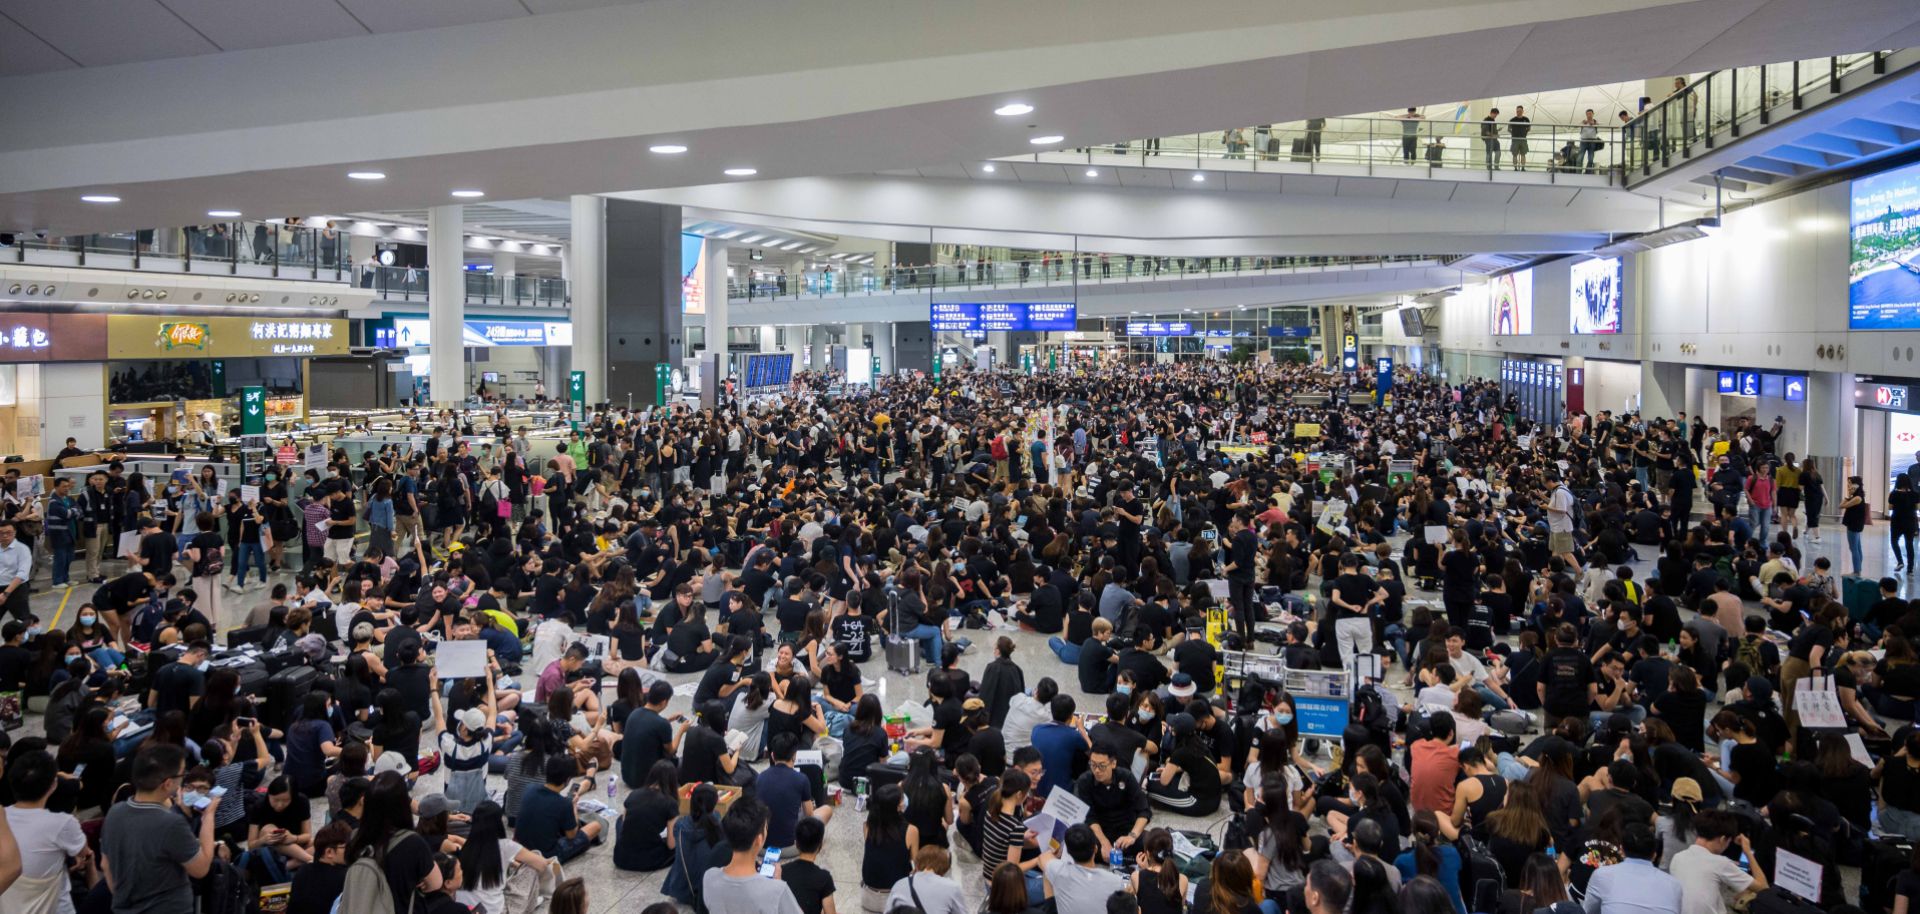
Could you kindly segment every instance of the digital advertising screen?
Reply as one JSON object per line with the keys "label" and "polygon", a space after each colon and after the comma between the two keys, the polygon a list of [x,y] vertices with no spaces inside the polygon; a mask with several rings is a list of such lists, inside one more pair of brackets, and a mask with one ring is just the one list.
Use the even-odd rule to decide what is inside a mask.
{"label": "digital advertising screen", "polygon": [[682,307],[685,314],[705,314],[705,254],[704,237],[683,232],[681,249]]}
{"label": "digital advertising screen", "polygon": [[1492,324],[1492,333],[1496,335],[1527,335],[1532,333],[1532,272],[1528,270],[1493,277],[1490,284]]}
{"label": "digital advertising screen", "polygon": [[932,302],[929,313],[932,331],[977,334],[992,331],[1071,331],[1077,329],[1077,305],[1072,302]]}
{"label": "digital advertising screen", "polygon": [[1594,258],[1572,264],[1570,274],[1569,330],[1576,334],[1616,334],[1622,331],[1623,301],[1623,267],[1620,258]]}
{"label": "digital advertising screen", "polygon": [[1851,330],[1920,329],[1920,164],[1852,181],[1850,207],[1849,305]]}

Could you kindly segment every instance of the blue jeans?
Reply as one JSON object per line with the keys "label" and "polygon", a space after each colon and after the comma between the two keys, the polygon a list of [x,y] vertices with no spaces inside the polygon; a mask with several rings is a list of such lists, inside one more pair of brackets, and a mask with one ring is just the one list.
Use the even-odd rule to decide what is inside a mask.
{"label": "blue jeans", "polygon": [[1860,576],[1862,572],[1863,560],[1863,550],[1860,531],[1848,530],[1846,536],[1852,567],[1852,571],[1855,576]]}
{"label": "blue jeans", "polygon": [[70,541],[64,545],[56,542],[51,545],[52,560],[51,575],[51,585],[55,587],[65,586],[69,581],[68,570],[74,556],[74,547]]}
{"label": "blue jeans", "polygon": [[1648,712],[1643,706],[1631,705],[1624,708],[1617,708],[1613,711],[1593,711],[1589,713],[1590,729],[1597,729],[1606,724],[1613,713],[1625,713],[1636,726],[1644,722]]}
{"label": "blue jeans", "polygon": [[1749,505],[1749,522],[1754,532],[1754,536],[1761,544],[1764,552],[1765,545],[1770,539],[1770,520],[1773,509],[1756,507]]}
{"label": "blue jeans", "polygon": [[125,655],[121,652],[109,647],[102,646],[94,649],[88,656],[103,670],[109,670],[118,669],[125,661]]}
{"label": "blue jeans", "polygon": [[1060,660],[1070,665],[1077,666],[1080,652],[1080,646],[1072,644],[1057,636],[1053,636],[1048,638],[1048,645]]}
{"label": "blue jeans", "polygon": [[1510,703],[1498,695],[1489,687],[1483,684],[1476,684],[1473,687],[1487,706],[1495,711],[1512,709]]}
{"label": "blue jeans", "polygon": [[817,696],[813,703],[819,708],[828,727],[828,735],[836,739],[844,738],[845,729],[852,719],[852,715],[846,712],[840,711],[828,705]]}
{"label": "blue jeans", "polygon": [[1883,833],[1894,834],[1910,837],[1920,834],[1920,813],[1903,810],[1882,803],[1877,806],[1878,829]]}
{"label": "blue jeans", "polygon": [[[243,856],[261,863],[264,871],[273,884],[285,882],[289,879],[288,872],[282,856],[279,852],[269,847],[249,850]],[[244,873],[247,868],[245,859],[240,868]]]}
{"label": "blue jeans", "polygon": [[1519,762],[1513,754],[1502,752],[1497,756],[1497,765],[1498,773],[1509,781],[1519,781],[1529,779],[1533,769]]}
{"label": "blue jeans", "polygon": [[1025,880],[1028,904],[1030,908],[1036,908],[1042,905],[1046,900],[1045,896],[1044,879],[1037,866],[1036,868],[1027,870],[1023,873]]}
{"label": "blue jeans", "polygon": [[240,586],[244,585],[250,564],[257,565],[260,573],[260,581],[264,586],[268,581],[268,565],[259,541],[239,542],[238,553],[235,564],[235,585]]}
{"label": "blue jeans", "polygon": [[934,625],[923,623],[902,634],[902,637],[923,642],[923,652],[931,663],[938,664],[943,650],[944,645],[940,628]]}

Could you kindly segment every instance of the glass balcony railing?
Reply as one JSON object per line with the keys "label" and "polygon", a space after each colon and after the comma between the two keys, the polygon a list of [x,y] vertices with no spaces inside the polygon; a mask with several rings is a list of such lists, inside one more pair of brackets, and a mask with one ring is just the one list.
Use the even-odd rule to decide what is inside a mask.
{"label": "glass balcony railing", "polygon": [[[570,302],[568,282],[558,278],[523,275],[500,276],[477,272],[463,272],[464,302],[468,304],[563,308]],[[364,266],[354,269],[354,282],[362,288],[375,290],[375,298],[396,301],[426,301],[429,294],[429,270],[399,266]]]}
{"label": "glass balcony railing", "polygon": [[1244,162],[1248,170],[1297,173],[1318,163],[1426,169],[1441,178],[1446,170],[1476,169],[1543,173],[1553,180],[1573,176],[1594,176],[1609,184],[1625,163],[1619,124],[1569,125],[1536,121],[1516,123],[1506,114],[1496,121],[1350,117],[1318,119],[1285,124],[1232,128],[1216,132],[1130,141],[1010,157],[1009,161],[1084,161],[1090,164],[1123,164],[1163,168],[1206,167],[1225,161]]}
{"label": "glass balcony railing", "polygon": [[727,287],[730,301],[794,300],[959,290],[1057,286],[1079,283],[1129,282],[1366,269],[1402,266],[1413,267],[1440,264],[1440,258],[1432,256],[1335,257],[1315,256],[1168,257],[1064,252],[1030,259],[965,261],[906,267],[854,266],[805,271],[798,274],[752,271],[746,281],[732,280]]}
{"label": "glass balcony railing", "polygon": [[231,222],[172,229],[146,229],[119,233],[44,237],[23,233],[14,235],[10,245],[0,246],[0,260],[44,265],[257,276],[344,282],[351,272],[346,233],[330,226],[314,226],[281,222]]}
{"label": "glass balcony railing", "polygon": [[1870,67],[1876,73],[1886,73],[1888,50],[1714,71],[1689,82],[1678,78],[1670,94],[1650,106],[1626,126],[1625,147],[1629,155],[1630,176],[1649,177],[1729,139],[1740,137],[1743,129],[1764,126],[1788,116],[1820,98],[1842,93],[1842,78]]}

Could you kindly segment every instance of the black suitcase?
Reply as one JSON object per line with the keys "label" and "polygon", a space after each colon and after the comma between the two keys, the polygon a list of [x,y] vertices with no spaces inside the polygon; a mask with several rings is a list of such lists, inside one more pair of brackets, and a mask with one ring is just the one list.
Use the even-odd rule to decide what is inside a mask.
{"label": "black suitcase", "polygon": [[1861,864],[1859,899],[1860,907],[1870,914],[1884,914],[1892,910],[1895,878],[1909,869],[1913,856],[1913,842],[1905,839],[1881,838],[1867,843]]}
{"label": "black suitcase", "polygon": [[244,696],[260,696],[269,678],[268,671],[263,663],[255,660],[242,665],[231,667],[240,677],[240,694]]}
{"label": "black suitcase", "polygon": [[318,677],[317,671],[312,667],[301,665],[288,667],[267,678],[262,719],[270,728],[285,730],[291,725]]}
{"label": "black suitcase", "polygon": [[1762,891],[1751,900],[1748,909],[1749,914],[1824,914],[1824,909],[1818,905],[1800,898],[1777,887],[1770,887]]}
{"label": "black suitcase", "polygon": [[1304,138],[1297,138],[1292,141],[1291,152],[1291,160],[1297,162],[1305,162],[1310,160],[1308,141]]}
{"label": "black suitcase", "polygon": [[248,644],[263,644],[270,629],[267,625],[233,629],[227,634],[227,649],[236,649]]}

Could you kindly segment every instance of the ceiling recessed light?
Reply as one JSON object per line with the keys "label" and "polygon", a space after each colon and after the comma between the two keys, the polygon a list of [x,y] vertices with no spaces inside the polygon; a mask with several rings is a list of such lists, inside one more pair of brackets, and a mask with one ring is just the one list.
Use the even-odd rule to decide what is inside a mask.
{"label": "ceiling recessed light", "polygon": [[688,150],[687,146],[679,144],[658,144],[649,147],[649,151],[653,153],[667,155],[684,153]]}
{"label": "ceiling recessed light", "polygon": [[757,169],[749,167],[733,168],[725,169],[724,174],[729,176],[740,177],[752,176],[757,174]]}
{"label": "ceiling recessed light", "polygon": [[1099,174],[1098,170],[1093,168],[1089,168],[1084,173],[1087,178],[1096,178]]}
{"label": "ceiling recessed light", "polygon": [[982,166],[983,173],[993,173],[997,171],[997,167],[991,163],[987,163]]}
{"label": "ceiling recessed light", "polygon": [[355,180],[370,181],[384,180],[387,176],[384,172],[374,171],[354,171],[348,173],[348,177]]}
{"label": "ceiling recessed light", "polygon": [[1030,144],[1037,145],[1050,145],[1062,142],[1065,138],[1061,135],[1043,135],[1030,138]]}
{"label": "ceiling recessed light", "polygon": [[99,194],[91,194],[80,197],[83,202],[94,204],[111,204],[121,202],[121,198],[113,195]]}
{"label": "ceiling recessed light", "polygon": [[1034,109],[1032,105],[1019,102],[1014,102],[999,107],[994,110],[995,114],[1001,116],[1017,116],[1031,113]]}
{"label": "ceiling recessed light", "polygon": [[1202,173],[1195,172],[1191,177],[1191,180],[1196,183],[1206,181],[1206,176]]}
{"label": "ceiling recessed light", "polygon": [[484,192],[479,190],[464,189],[462,190],[455,190],[451,192],[451,196],[458,198],[477,198],[485,196]]}
{"label": "ceiling recessed light", "polygon": [[217,209],[215,210],[209,210],[207,213],[208,217],[224,219],[241,217],[242,213],[237,210],[231,210]]}

